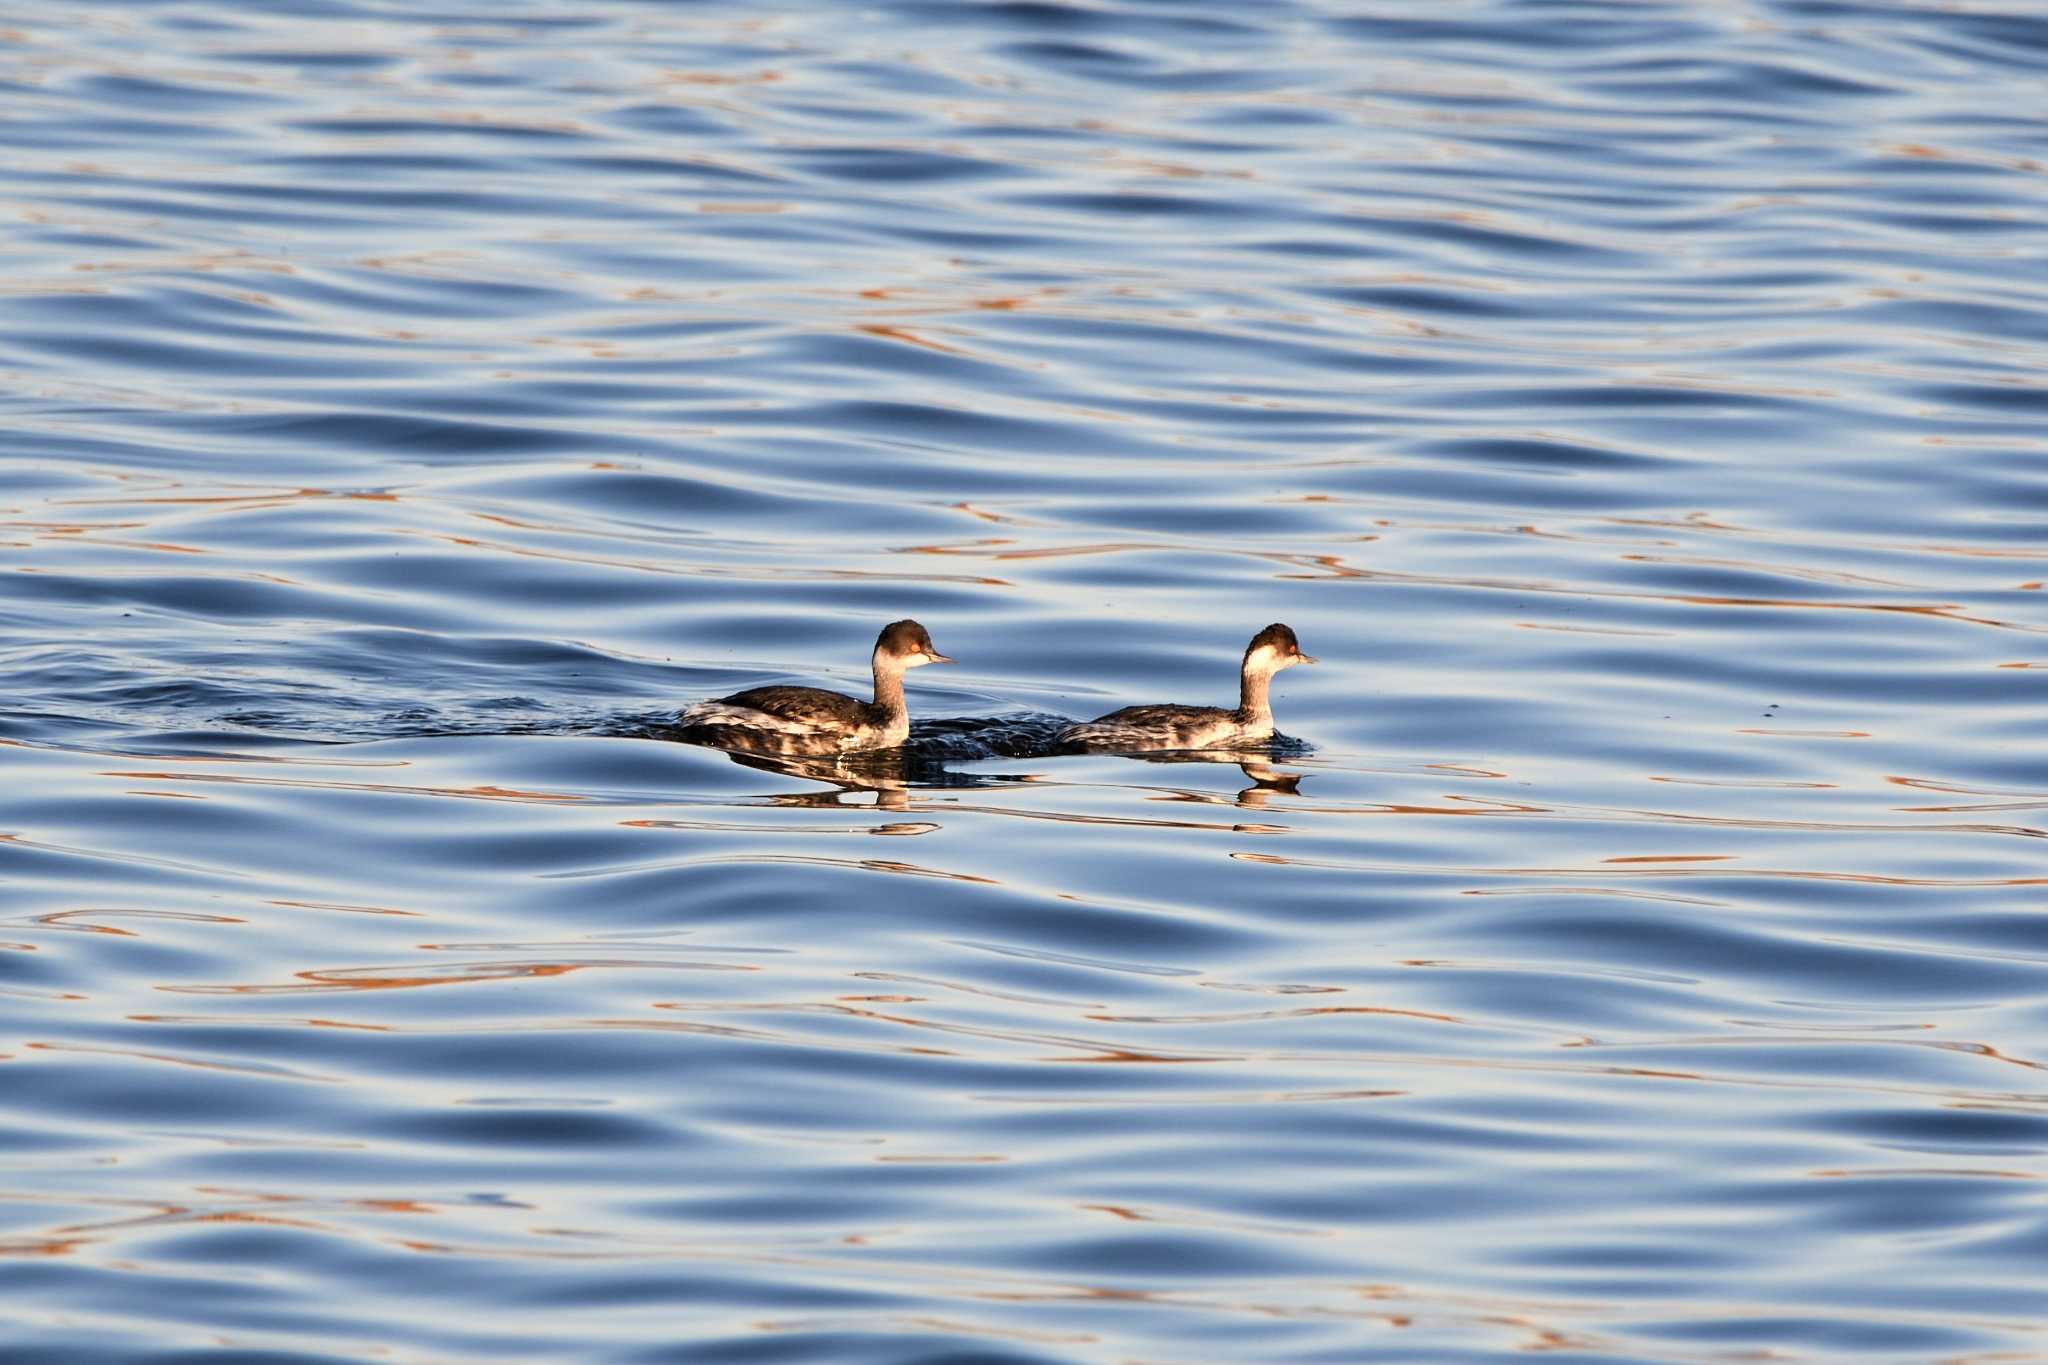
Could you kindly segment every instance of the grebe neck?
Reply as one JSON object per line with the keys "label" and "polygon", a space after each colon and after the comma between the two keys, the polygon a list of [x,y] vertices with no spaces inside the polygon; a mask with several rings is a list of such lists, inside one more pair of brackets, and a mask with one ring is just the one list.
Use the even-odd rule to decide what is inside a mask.
{"label": "grebe neck", "polygon": [[1272,724],[1269,696],[1271,673],[1246,667],[1241,676],[1241,698],[1237,718],[1246,724],[1271,728]]}
{"label": "grebe neck", "polygon": [[908,722],[903,683],[904,669],[900,662],[886,658],[878,652],[873,660],[874,706],[882,713],[885,723]]}

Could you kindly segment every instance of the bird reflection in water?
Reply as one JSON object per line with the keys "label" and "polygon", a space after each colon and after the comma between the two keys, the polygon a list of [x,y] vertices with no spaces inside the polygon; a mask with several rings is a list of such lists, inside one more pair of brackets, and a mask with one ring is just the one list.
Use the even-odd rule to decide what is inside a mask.
{"label": "bird reflection in water", "polygon": [[[725,751],[735,764],[825,784],[832,789],[772,794],[768,799],[775,806],[832,807],[847,805],[849,796],[872,795],[876,809],[904,812],[910,808],[909,790],[912,785],[956,785],[953,780],[926,781],[925,765],[911,758],[901,748],[860,753],[825,756],[772,755],[733,750]],[[966,774],[946,774],[959,785],[975,785],[975,779]],[[933,777],[944,771],[936,765],[929,765]]]}
{"label": "bird reflection in water", "polygon": [[[1134,762],[1169,764],[1196,763],[1222,765],[1234,763],[1250,784],[1235,794],[1234,802],[1238,807],[1264,810],[1273,795],[1298,796],[1303,773],[1276,768],[1274,760],[1279,754],[1238,750],[1199,750],[1195,751],[1163,751],[1119,755]],[[1182,792],[1184,800],[1212,801],[1220,799],[1204,793]]]}
{"label": "bird reflection in water", "polygon": [[[825,784],[836,790],[793,792],[770,797],[774,804],[821,807],[846,805],[848,796],[873,795],[875,806],[885,810],[908,810],[910,789],[967,789],[992,787],[1036,780],[1024,775],[968,772],[948,765],[976,760],[1038,756],[1048,751],[1050,734],[1069,722],[1064,718],[1039,713],[995,718],[953,718],[915,725],[908,743],[892,748],[823,754],[765,753],[741,746],[713,745],[739,765]],[[679,729],[668,737],[702,743],[697,737]]]}

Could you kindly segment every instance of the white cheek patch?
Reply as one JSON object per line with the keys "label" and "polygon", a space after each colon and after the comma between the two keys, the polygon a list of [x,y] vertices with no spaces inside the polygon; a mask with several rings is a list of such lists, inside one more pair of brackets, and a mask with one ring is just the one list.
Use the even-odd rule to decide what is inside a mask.
{"label": "white cheek patch", "polygon": [[1282,666],[1277,650],[1271,645],[1262,645],[1252,652],[1247,661],[1247,666],[1260,671],[1270,671]]}
{"label": "white cheek patch", "polygon": [[808,736],[818,734],[821,727],[811,723],[779,716],[752,708],[732,705],[722,702],[706,702],[693,705],[679,715],[678,723],[685,726],[736,727],[792,735]]}

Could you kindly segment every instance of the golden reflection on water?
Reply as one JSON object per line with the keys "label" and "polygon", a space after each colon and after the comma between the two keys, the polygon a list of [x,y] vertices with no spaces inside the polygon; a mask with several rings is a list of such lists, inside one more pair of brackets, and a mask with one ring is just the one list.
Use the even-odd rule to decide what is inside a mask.
{"label": "golden reflection on water", "polygon": [[265,903],[282,908],[323,910],[347,913],[402,917],[420,917],[427,912],[384,907],[285,899],[275,899]]}
{"label": "golden reflection on water", "polygon": [[[553,805],[583,804],[598,799],[582,793],[534,791],[483,784],[466,787],[353,782],[325,779],[244,776],[231,774],[109,771],[99,775],[140,781],[146,780],[376,793],[389,795],[426,796]],[[380,766],[410,766],[402,761]]]}
{"label": "golden reflection on water", "polygon": [[[586,970],[742,972],[762,970],[753,964],[653,958],[589,958],[574,960],[521,961],[490,961],[436,965],[430,969],[406,971],[380,967],[310,969],[293,973],[296,984],[160,985],[156,989],[173,994],[247,997],[342,992],[363,992],[555,978]],[[436,945],[421,945],[431,951]]]}
{"label": "golden reflection on water", "polygon": [[1388,1016],[1467,1026],[1471,1021],[1453,1015],[1436,1012],[1377,1006],[1310,1006],[1285,1009],[1188,1014],[1141,1014],[1091,1013],[1083,1016],[1094,1021],[1170,1025],[1193,1024],[1224,1024],[1333,1016]]}
{"label": "golden reflection on water", "polygon": [[762,863],[802,865],[888,873],[898,875],[939,879],[956,882],[991,886],[1002,885],[996,878],[935,868],[890,859],[853,859],[771,853],[748,855],[716,856],[692,861],[694,865],[725,863]]}
{"label": "golden reflection on water", "polygon": [[247,874],[221,868],[138,854],[100,850],[30,839],[17,834],[0,832],[0,845],[85,859],[159,868],[246,880]]}
{"label": "golden reflection on water", "polygon": [[[935,832],[943,827],[933,822],[898,822],[882,825],[858,825],[854,826],[784,825],[727,821],[641,818],[618,822],[626,828],[686,830],[696,832],[724,832],[797,835],[838,834],[890,836],[915,836]],[[798,801],[786,795],[769,798],[776,805],[820,804]],[[827,798],[824,805],[838,805],[835,793],[800,793],[795,796],[822,796]]]}
{"label": "golden reflection on water", "polygon": [[[980,575],[916,574],[906,572],[768,564],[740,565],[710,562],[686,563],[540,548],[439,531],[415,531],[408,534],[492,555],[505,555],[665,576],[700,577],[773,582],[817,582],[864,581],[940,583],[1000,587],[1013,586],[1004,580]],[[540,528],[564,534],[591,534],[571,528]]]}
{"label": "golden reflection on water", "polygon": [[1282,855],[1233,851],[1228,856],[1241,860],[1325,870],[1416,875],[1470,875],[1541,878],[1564,877],[1792,879],[1890,886],[1935,887],[2010,887],[2048,885],[2048,877],[1928,877],[1790,868],[1742,867],[1717,864],[1710,867],[1620,867],[1527,867],[1443,866],[1424,864],[1358,863]]}
{"label": "golden reflection on water", "polygon": [[93,908],[44,913],[34,916],[30,922],[52,929],[125,937],[138,937],[136,931],[98,922],[107,918],[124,917],[142,920],[173,921],[212,924],[245,924],[247,920],[236,916],[155,909],[125,908]]}
{"label": "golden reflection on water", "polygon": [[274,1079],[326,1084],[346,1084],[346,1077],[321,1075],[282,1065],[254,1062],[232,1062],[213,1057],[201,1057],[93,1044],[65,1042],[30,1041],[24,1044],[25,1049],[42,1053],[53,1053],[109,1056],[200,1070]]}
{"label": "golden reflection on water", "polygon": [[[403,1032],[395,1026],[315,1017],[295,1017],[265,1016],[265,1027],[299,1027],[381,1033]],[[133,1014],[126,1016],[131,1022],[185,1026],[236,1026],[246,1023],[246,1019],[231,1015],[169,1014]]]}

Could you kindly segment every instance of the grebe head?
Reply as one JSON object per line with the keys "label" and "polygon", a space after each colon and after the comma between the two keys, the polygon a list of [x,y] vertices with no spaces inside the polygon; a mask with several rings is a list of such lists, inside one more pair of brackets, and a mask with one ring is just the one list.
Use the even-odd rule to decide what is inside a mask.
{"label": "grebe head", "polygon": [[1245,671],[1268,674],[1299,664],[1313,664],[1319,662],[1316,658],[1301,652],[1294,631],[1285,624],[1273,623],[1254,636],[1247,648],[1243,666]]}
{"label": "grebe head", "polygon": [[907,619],[895,622],[884,628],[878,638],[875,649],[876,665],[901,669],[936,663],[952,663],[957,661],[937,652],[926,629],[916,621]]}

